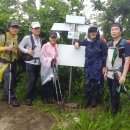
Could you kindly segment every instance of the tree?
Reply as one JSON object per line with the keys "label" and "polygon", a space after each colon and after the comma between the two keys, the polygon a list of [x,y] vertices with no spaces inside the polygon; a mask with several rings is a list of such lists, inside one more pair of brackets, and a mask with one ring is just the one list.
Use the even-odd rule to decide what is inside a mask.
{"label": "tree", "polygon": [[29,19],[28,19],[30,23],[34,21],[39,21],[41,23],[42,35],[43,37],[47,38],[48,35],[50,31],[53,24],[53,23],[58,22],[63,22],[65,21],[65,17],[69,12],[69,7],[67,3],[63,1],[59,0],[41,0],[40,8],[39,11],[36,7],[35,0],[31,1],[33,0],[27,0],[29,1],[25,1],[22,5],[23,11],[28,15]]}
{"label": "tree", "polygon": [[101,2],[101,0],[92,0],[92,1],[95,11],[97,10],[100,11],[99,15],[97,17],[99,21],[99,26],[101,26],[103,31],[104,31],[104,34],[109,40],[110,36],[110,27],[112,23],[118,22],[123,25],[125,31],[124,32],[124,36],[129,39],[130,38],[129,34],[130,30],[130,24],[129,26],[130,20],[130,13],[129,15],[130,9],[130,1],[126,0],[109,0],[106,4],[105,2]]}
{"label": "tree", "polygon": [[7,29],[8,24],[9,20],[10,19],[17,16],[19,12],[17,11],[20,9],[19,2],[18,0],[1,0],[0,3],[0,26],[1,24],[0,29],[0,33],[5,33],[5,32]]}

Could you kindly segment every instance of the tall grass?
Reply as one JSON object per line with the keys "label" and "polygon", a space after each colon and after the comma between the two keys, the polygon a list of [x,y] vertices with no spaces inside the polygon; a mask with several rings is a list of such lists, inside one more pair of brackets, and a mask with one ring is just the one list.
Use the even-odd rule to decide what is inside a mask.
{"label": "tall grass", "polygon": [[117,114],[116,116],[112,116],[110,112],[111,111],[106,112],[103,107],[104,106],[99,106],[99,107],[95,109],[91,109],[85,110],[81,109],[77,112],[69,112],[65,114],[65,113],[60,114],[54,113],[53,112],[53,117],[54,115],[56,121],[54,125],[53,126],[52,130],[130,130],[130,106],[129,104],[125,104],[121,113]]}

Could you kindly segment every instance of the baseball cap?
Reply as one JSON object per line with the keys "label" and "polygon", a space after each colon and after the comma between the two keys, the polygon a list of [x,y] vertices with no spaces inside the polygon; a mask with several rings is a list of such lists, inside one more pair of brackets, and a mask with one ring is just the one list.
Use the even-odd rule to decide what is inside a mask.
{"label": "baseball cap", "polygon": [[15,20],[11,20],[9,23],[9,27],[18,26],[19,28],[19,25],[17,21]]}
{"label": "baseball cap", "polygon": [[91,32],[97,32],[98,28],[94,26],[91,26],[90,28],[89,26],[88,33]]}
{"label": "baseball cap", "polygon": [[31,25],[32,29],[33,28],[41,27],[40,23],[38,22],[32,22]]}
{"label": "baseball cap", "polygon": [[51,38],[57,38],[57,33],[55,32],[51,32],[50,35]]}

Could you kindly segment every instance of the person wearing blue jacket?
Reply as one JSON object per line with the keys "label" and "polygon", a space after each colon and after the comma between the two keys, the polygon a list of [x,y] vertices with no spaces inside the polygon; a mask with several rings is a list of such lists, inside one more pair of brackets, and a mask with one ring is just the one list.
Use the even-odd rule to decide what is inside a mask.
{"label": "person wearing blue jacket", "polygon": [[107,56],[107,48],[106,44],[102,41],[100,39],[100,35],[97,27],[91,26],[88,30],[88,38],[81,41],[75,43],[75,48],[78,49],[81,47],[79,46],[84,46],[86,47],[85,52],[85,56],[84,73],[86,82],[85,99],[84,104],[84,108],[86,108],[91,105],[91,107],[96,107],[98,102],[99,97],[100,85],[102,77],[102,74],[105,73],[106,60]]}

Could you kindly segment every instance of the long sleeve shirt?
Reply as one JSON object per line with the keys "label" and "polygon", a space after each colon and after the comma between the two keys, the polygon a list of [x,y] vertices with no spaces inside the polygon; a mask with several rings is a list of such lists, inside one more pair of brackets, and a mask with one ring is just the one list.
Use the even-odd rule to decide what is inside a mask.
{"label": "long sleeve shirt", "polygon": [[[40,60],[38,59],[35,60],[35,58],[40,58],[41,45],[41,41],[40,37],[38,38],[37,38],[33,35],[32,35],[34,40],[34,44],[35,48],[34,49],[34,54],[33,55],[34,59],[30,61],[25,61],[25,62],[30,64],[39,65],[40,64]],[[29,49],[30,50],[32,47],[32,42],[30,36],[31,35],[26,35],[28,36],[25,36],[22,40],[19,45],[19,49],[24,53],[27,53]]]}

